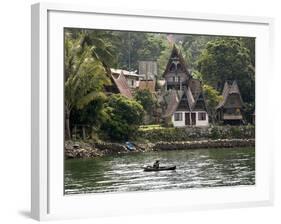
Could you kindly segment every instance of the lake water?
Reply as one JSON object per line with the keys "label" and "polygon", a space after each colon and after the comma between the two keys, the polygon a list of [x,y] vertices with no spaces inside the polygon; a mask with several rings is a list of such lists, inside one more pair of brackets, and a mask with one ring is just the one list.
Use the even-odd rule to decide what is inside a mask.
{"label": "lake water", "polygon": [[[255,184],[255,150],[252,146],[251,148],[206,149],[165,151],[141,153],[134,153],[117,156],[108,156],[100,158],[88,159],[74,159],[65,161],[65,194],[75,194],[113,192],[142,191],[172,189],[200,188],[205,187],[229,186],[240,185],[251,185]],[[173,171],[143,172],[143,166],[148,165],[152,165],[155,160],[160,160],[160,166],[172,165],[176,165],[177,169]]]}

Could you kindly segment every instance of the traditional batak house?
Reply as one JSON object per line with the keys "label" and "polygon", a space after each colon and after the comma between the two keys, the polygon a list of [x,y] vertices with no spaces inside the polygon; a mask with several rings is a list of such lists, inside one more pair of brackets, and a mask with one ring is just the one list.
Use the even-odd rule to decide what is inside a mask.
{"label": "traditional batak house", "polygon": [[199,126],[203,127],[209,125],[208,116],[207,112],[201,84],[199,80],[193,78],[188,70],[186,66],[183,58],[176,47],[174,45],[172,52],[165,70],[163,76],[165,80],[165,87],[164,100],[166,105],[163,117],[166,121],[171,121],[175,127],[194,126]]}
{"label": "traditional batak house", "polygon": [[222,94],[223,98],[217,107],[217,112],[218,120],[224,123],[225,124],[240,124],[244,123],[243,118],[242,112],[244,105],[239,89],[238,85],[236,81],[230,82],[226,81],[224,85],[223,91]]}
{"label": "traditional batak house", "polygon": [[113,85],[107,86],[106,85],[105,90],[109,96],[111,93],[117,94],[119,93],[124,96],[130,99],[134,98],[133,97],[132,93],[129,87],[126,79],[122,71],[120,70],[114,69],[110,69],[110,74],[109,74],[112,84]]}

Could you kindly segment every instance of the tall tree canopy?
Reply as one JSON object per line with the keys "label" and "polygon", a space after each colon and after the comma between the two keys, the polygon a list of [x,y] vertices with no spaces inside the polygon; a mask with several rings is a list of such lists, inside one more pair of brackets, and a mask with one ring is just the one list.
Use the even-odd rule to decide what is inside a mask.
{"label": "tall tree canopy", "polygon": [[222,97],[218,91],[211,86],[205,84],[204,86],[203,84],[203,91],[206,103],[208,113],[211,119],[210,119],[212,123],[216,122],[216,107],[222,99]]}
{"label": "tall tree canopy", "polygon": [[107,118],[105,122],[104,122],[102,126],[102,130],[107,133],[107,134],[111,139],[120,140],[126,140],[133,135],[142,121],[144,113],[143,108],[137,101],[129,99],[119,94],[114,94],[109,97],[108,103],[107,101],[105,108],[105,113],[107,114]]}
{"label": "tall tree canopy", "polygon": [[95,50],[95,45],[90,45],[86,42],[88,37],[86,33],[82,32],[73,37],[70,33],[65,33],[65,98],[64,96],[65,103],[66,133],[66,137],[70,139],[71,138],[70,127],[70,115],[73,108],[79,109],[83,108],[91,102],[96,99],[104,98],[106,97],[103,91],[103,87],[110,84],[110,79],[107,77],[105,69],[102,62],[96,57],[93,57]]}
{"label": "tall tree canopy", "polygon": [[154,95],[148,90],[139,90],[135,92],[134,97],[143,107],[146,112],[150,114],[151,114],[154,109],[155,109],[157,105],[157,101]]}
{"label": "tall tree canopy", "polygon": [[165,35],[161,34],[146,33],[140,32],[128,32],[114,31],[115,35],[120,39],[120,42],[118,50],[117,61],[117,67],[123,69],[133,71],[138,70],[138,61],[145,60],[152,60],[156,61],[159,57],[161,53],[165,48],[165,44],[166,40]]}
{"label": "tall tree canopy", "polygon": [[203,79],[205,83],[214,87],[221,92],[225,81],[230,80],[237,80],[244,101],[249,102],[254,101],[255,93],[255,75],[252,63],[251,64],[250,50],[237,38],[227,38],[225,37],[208,42],[206,49],[202,53],[198,61],[198,69],[201,74]]}

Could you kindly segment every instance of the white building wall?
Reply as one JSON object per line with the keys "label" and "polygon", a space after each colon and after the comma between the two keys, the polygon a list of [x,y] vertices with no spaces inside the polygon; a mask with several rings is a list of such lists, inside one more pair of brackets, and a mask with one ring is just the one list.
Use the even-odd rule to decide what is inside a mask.
{"label": "white building wall", "polygon": [[[208,114],[204,111],[199,111],[197,112],[196,113],[196,126],[200,127],[204,127],[209,126],[209,121]],[[206,120],[198,120],[198,113],[200,113],[201,112],[205,112],[206,114]]]}
{"label": "white building wall", "polygon": [[[185,123],[185,113],[190,111],[176,111],[172,116],[172,122],[174,127],[182,127],[186,126]],[[193,113],[196,113],[196,125],[194,126],[199,127],[205,127],[209,126],[209,121],[208,114],[204,111],[197,111]],[[199,120],[198,117],[199,119],[198,113],[200,113],[201,112],[205,112],[206,114],[206,120]],[[174,114],[177,113],[182,113],[182,120],[178,121],[175,121],[175,117]]]}
{"label": "white building wall", "polygon": [[127,83],[130,89],[131,88],[136,88],[137,86],[137,80],[131,78],[127,78]]}
{"label": "white building wall", "polygon": [[[172,122],[174,127],[184,127],[185,125],[185,111],[176,111],[172,116]],[[180,121],[175,121],[175,116],[174,114],[177,113],[182,113],[182,120]]]}

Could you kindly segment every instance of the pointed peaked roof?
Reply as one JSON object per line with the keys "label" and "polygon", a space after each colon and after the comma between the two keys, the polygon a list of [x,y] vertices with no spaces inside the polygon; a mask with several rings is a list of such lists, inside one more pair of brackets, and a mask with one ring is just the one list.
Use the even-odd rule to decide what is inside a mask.
{"label": "pointed peaked roof", "polygon": [[172,51],[167,64],[165,70],[163,74],[164,77],[169,71],[170,66],[173,61],[174,58],[178,58],[180,63],[182,67],[182,69],[186,74],[190,75],[188,71],[187,66],[184,59],[182,55],[174,44],[173,47]]}
{"label": "pointed peaked roof", "polygon": [[228,95],[230,88],[230,86],[227,81],[226,81],[224,85],[223,91],[222,94],[223,97]]}
{"label": "pointed peaked roof", "polygon": [[202,109],[207,110],[207,107],[206,106],[204,97],[203,92],[200,92],[198,95],[198,96],[194,104],[193,109],[194,110],[198,109]]}
{"label": "pointed peaked roof", "polygon": [[227,100],[229,95],[232,94],[238,94],[240,98],[242,105],[244,104],[242,99],[240,91],[236,80],[235,79],[231,85],[226,81],[227,82],[225,82],[222,94],[223,98],[219,103],[219,105],[215,108],[218,109],[224,106]]}
{"label": "pointed peaked roof", "polygon": [[167,96],[165,98],[167,99],[165,99],[167,106],[165,112],[163,116],[164,118],[167,117],[171,116],[176,110],[179,104],[180,100],[180,99],[176,90],[171,90]]}
{"label": "pointed peaked roof", "polygon": [[[204,109],[206,110],[205,102],[203,96],[201,92],[195,101],[190,88],[188,87],[189,88],[184,88],[184,90],[182,91],[174,90],[170,90],[165,98],[165,101],[167,105],[166,110],[163,116],[164,118],[167,117],[171,116],[181,105],[182,107],[184,103],[186,106],[185,110],[189,111],[193,111],[199,103],[203,103],[204,105]],[[182,108],[178,109],[181,110],[182,110]]]}
{"label": "pointed peaked roof", "polygon": [[111,78],[113,82],[116,86],[120,93],[122,95],[130,99],[133,98],[132,94],[130,90],[125,77],[124,76],[123,72],[122,71],[119,73],[115,73],[111,72]]}
{"label": "pointed peaked roof", "polygon": [[190,87],[188,87],[185,91],[186,96],[187,94],[188,104],[190,109],[193,109],[195,102],[194,98],[191,91]]}
{"label": "pointed peaked roof", "polygon": [[232,85],[229,91],[229,94],[236,93],[240,94],[239,88],[236,81],[237,80],[233,81]]}

